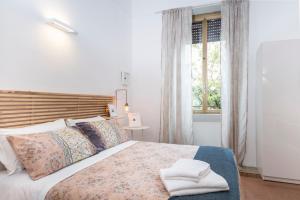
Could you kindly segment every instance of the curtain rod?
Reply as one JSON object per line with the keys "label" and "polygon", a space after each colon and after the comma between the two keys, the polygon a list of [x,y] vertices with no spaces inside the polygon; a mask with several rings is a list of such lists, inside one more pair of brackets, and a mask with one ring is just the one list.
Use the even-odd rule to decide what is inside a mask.
{"label": "curtain rod", "polygon": [[[190,7],[194,8],[192,9],[197,8],[204,8],[214,6],[220,5],[222,1],[218,2],[216,2],[212,3],[199,5],[195,6],[190,6]],[[175,8],[171,8],[169,9],[163,10],[155,12],[155,14],[161,14],[165,11],[173,9],[177,9]],[[176,7],[178,8],[182,8],[189,7],[189,6],[185,6],[183,7]]]}

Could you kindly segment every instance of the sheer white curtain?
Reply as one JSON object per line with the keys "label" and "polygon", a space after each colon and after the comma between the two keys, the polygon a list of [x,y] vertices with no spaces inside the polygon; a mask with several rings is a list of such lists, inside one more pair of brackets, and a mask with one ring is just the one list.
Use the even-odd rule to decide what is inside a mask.
{"label": "sheer white curtain", "polygon": [[222,81],[222,144],[223,146],[232,148],[237,158],[238,163],[242,165],[246,150],[247,120],[247,91],[247,86],[248,60],[249,10],[249,0],[227,0],[222,2],[221,10],[222,18],[222,57],[221,61]]}
{"label": "sheer white curtain", "polygon": [[192,123],[192,99],[191,76],[192,27],[192,8],[180,8],[164,11],[163,11],[162,42],[162,88],[161,111],[161,119],[160,142],[183,144],[193,144]]}

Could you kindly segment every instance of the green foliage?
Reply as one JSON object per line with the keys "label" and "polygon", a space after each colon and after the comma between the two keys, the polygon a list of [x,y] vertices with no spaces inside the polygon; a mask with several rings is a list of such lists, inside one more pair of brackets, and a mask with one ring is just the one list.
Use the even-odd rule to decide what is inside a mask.
{"label": "green foliage", "polygon": [[[221,109],[221,80],[220,57],[220,42],[212,42],[208,44],[208,50],[207,48],[208,53],[207,77],[208,78],[207,83],[208,88],[207,95],[208,109],[210,110]],[[192,87],[193,95],[193,107],[202,107],[203,103],[204,89],[204,84],[202,74],[203,74],[202,69],[202,44],[194,44],[193,47],[192,73],[193,83]]]}

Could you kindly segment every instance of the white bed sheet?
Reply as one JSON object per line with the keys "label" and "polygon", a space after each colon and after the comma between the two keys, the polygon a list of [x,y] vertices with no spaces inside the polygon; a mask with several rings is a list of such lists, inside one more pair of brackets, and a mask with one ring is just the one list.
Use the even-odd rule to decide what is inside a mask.
{"label": "white bed sheet", "polygon": [[32,180],[25,171],[9,176],[3,171],[0,172],[0,200],[44,200],[47,193],[52,187],[61,181],[69,177],[77,172],[98,162],[136,143],[138,141],[129,141],[103,151],[98,154],[67,167],[52,174],[40,179],[36,181]]}

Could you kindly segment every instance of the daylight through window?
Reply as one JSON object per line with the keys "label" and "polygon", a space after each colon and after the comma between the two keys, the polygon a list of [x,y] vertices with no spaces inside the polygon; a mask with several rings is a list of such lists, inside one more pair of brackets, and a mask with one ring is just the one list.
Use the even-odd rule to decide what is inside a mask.
{"label": "daylight through window", "polygon": [[194,113],[220,113],[221,109],[221,44],[220,40],[221,30],[221,22],[220,13],[210,13],[212,14],[199,15],[195,15],[193,21],[192,32],[193,36],[192,57],[192,80],[193,102],[193,107]]}

